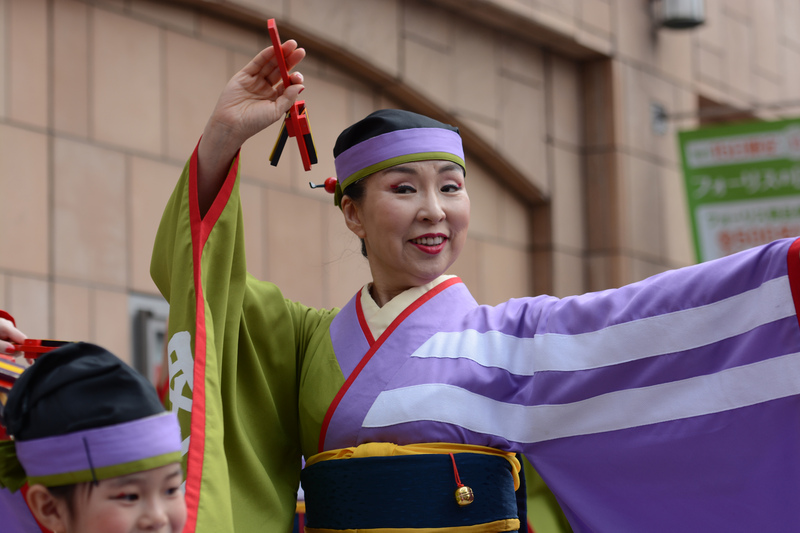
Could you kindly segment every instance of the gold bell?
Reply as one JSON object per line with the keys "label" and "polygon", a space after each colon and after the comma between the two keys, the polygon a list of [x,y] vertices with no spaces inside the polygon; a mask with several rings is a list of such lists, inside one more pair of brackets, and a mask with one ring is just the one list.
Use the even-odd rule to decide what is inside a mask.
{"label": "gold bell", "polygon": [[456,489],[455,494],[455,499],[459,506],[466,506],[470,504],[474,501],[474,494],[471,488],[467,486],[461,485]]}

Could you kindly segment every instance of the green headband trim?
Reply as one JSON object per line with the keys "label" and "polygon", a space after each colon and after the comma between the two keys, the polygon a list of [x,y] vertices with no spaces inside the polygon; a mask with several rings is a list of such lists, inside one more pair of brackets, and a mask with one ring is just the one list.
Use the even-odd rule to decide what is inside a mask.
{"label": "green headband trim", "polygon": [[26,478],[26,474],[24,469],[18,460],[14,441],[8,440],[0,441],[0,488],[5,487],[12,492],[16,492],[25,484]]}
{"label": "green headband trim", "polygon": [[122,476],[163,466],[181,461],[181,453],[179,451],[148,458],[110,466],[95,468],[93,474],[91,469],[44,476],[26,478],[29,484],[41,484],[45,486],[56,486],[95,481]]}
{"label": "green headband trim", "polygon": [[466,168],[464,160],[460,157],[454,154],[447,152],[423,152],[403,155],[391,158],[374,164],[360,170],[350,175],[342,182],[337,182],[334,198],[335,205],[341,207],[341,199],[343,195],[343,191],[350,185],[375,173],[393,166],[411,162],[431,160],[441,160],[454,162],[464,169]]}

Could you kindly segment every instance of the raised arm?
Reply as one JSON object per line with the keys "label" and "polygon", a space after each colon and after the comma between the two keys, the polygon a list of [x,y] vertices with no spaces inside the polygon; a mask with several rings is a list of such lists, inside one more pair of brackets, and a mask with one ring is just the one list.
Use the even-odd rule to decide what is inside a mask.
{"label": "raised arm", "polygon": [[[295,72],[290,74],[292,85],[284,88],[272,46],[260,52],[250,63],[232,77],[222,92],[208,121],[198,147],[198,194],[200,212],[203,217],[210,207],[222,184],[235,155],[246,140],[283,117],[304,88],[302,74]],[[305,51],[292,39],[281,44],[288,70],[294,68],[305,56]]]}

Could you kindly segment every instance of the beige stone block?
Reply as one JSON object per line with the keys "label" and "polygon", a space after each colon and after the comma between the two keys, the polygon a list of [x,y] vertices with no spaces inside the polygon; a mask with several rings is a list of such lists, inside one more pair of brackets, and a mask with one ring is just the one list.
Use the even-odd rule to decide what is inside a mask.
{"label": "beige stone block", "polygon": [[[540,16],[540,20],[546,21],[549,19],[554,19],[558,20],[558,24],[547,25],[554,26],[564,32],[574,35],[576,29],[579,23],[579,0],[535,0],[532,3],[536,10],[536,14]],[[524,10],[530,2],[516,0]]]}
{"label": "beige stone block", "polygon": [[530,207],[519,199],[515,194],[508,190],[502,187],[498,188],[499,202],[502,207],[499,211],[498,215],[499,221],[499,230],[503,240],[515,245],[526,246],[530,244],[532,239],[531,230],[531,216]]}
{"label": "beige stone block", "polygon": [[723,61],[723,72],[725,84],[730,92],[746,99],[752,95],[753,88],[751,84],[752,74],[751,50],[753,45],[752,28],[748,25],[738,20],[728,16],[726,22],[727,31],[724,36],[725,50]]}
{"label": "beige stone block", "polygon": [[54,235],[55,271],[57,276],[89,282],[125,287],[128,279],[125,168],[124,155],[81,143],[56,138],[54,143],[55,193],[54,207],[55,227]]}
{"label": "beige stone block", "polygon": [[[7,116],[6,102],[7,98],[6,86],[7,84],[7,72],[8,68],[6,38],[0,39],[0,117]],[[6,10],[7,12],[7,0],[0,0],[0,34],[4,35],[8,35]]]}
{"label": "beige stone block", "polygon": [[693,80],[692,52],[694,43],[691,32],[661,30],[658,34],[658,40],[654,48],[654,62],[660,74],[671,80],[679,80],[685,84],[691,84]]}
{"label": "beige stone block", "polygon": [[403,11],[403,35],[423,43],[428,43],[431,48],[437,49],[444,53],[448,53],[453,46],[454,32],[454,18],[452,12],[436,5],[435,2],[414,1],[405,3]]}
{"label": "beige stone block", "polygon": [[283,18],[286,12],[285,7],[286,2],[282,0],[236,0],[236,4],[254,11],[255,12],[264,14],[270,17]]}
{"label": "beige stone block", "polygon": [[586,224],[585,217],[583,176],[580,154],[572,151],[559,148],[552,148],[553,159],[554,163],[552,204],[553,228],[553,240],[556,246],[577,250],[585,249],[585,232]]}
{"label": "beige stone block", "polygon": [[[270,164],[269,158],[279,134],[280,123],[276,123],[247,140],[241,148],[240,169],[242,175],[262,182],[288,189],[292,183],[292,175],[297,172],[297,167],[302,168],[295,138],[288,139],[283,152],[276,167]],[[316,130],[312,118],[312,131]]]}
{"label": "beige stone block", "polygon": [[132,364],[131,343],[131,320],[129,315],[128,298],[127,293],[107,290],[94,290],[92,294],[93,322],[92,341],[110,351],[129,364]]}
{"label": "beige stone block", "polygon": [[593,51],[597,54],[607,57],[612,57],[615,53],[615,43],[613,34],[605,33],[590,26],[580,26],[576,31],[574,39],[575,43],[585,48]]}
{"label": "beige stone block", "polygon": [[554,56],[550,63],[551,83],[550,88],[552,111],[552,136],[557,142],[566,143],[575,147],[580,146],[584,137],[583,124],[582,86],[579,67],[576,62]]}
{"label": "beige stone block", "polygon": [[612,22],[612,9],[608,0],[581,0],[578,8],[580,20],[583,25],[587,26],[600,31],[604,34],[611,34],[613,29]]}
{"label": "beige stone block", "polygon": [[780,26],[778,7],[775,0],[760,1],[757,9],[752,9],[752,15],[753,57],[755,69],[765,77],[778,78],[783,74],[781,66]]}
{"label": "beige stone block", "polygon": [[47,2],[43,0],[8,0],[6,33],[2,38],[6,40],[8,56],[8,108],[7,115],[12,119],[38,127],[46,127],[48,118],[48,104],[47,93],[50,82],[47,71]]}
{"label": "beige stone block", "polygon": [[454,97],[455,89],[455,78],[451,75],[452,65],[452,55],[446,51],[423,44],[409,38],[403,40],[404,52],[403,79],[408,85],[436,103],[446,109],[450,107]]}
{"label": "beige stone block", "polygon": [[652,59],[653,47],[654,29],[650,2],[641,2],[634,0],[618,0],[612,3],[613,15],[616,22],[614,27],[618,53],[622,56],[649,63]]}
{"label": "beige stone block", "polygon": [[662,184],[664,192],[663,198],[664,226],[664,256],[670,264],[677,266],[686,266],[696,262],[690,220],[690,215],[688,210],[686,189],[682,173],[676,170],[668,169],[662,169]]}
{"label": "beige stone block", "polygon": [[704,46],[697,46],[694,50],[695,54],[694,59],[696,66],[696,77],[700,81],[720,88],[724,82],[723,67],[724,61],[723,54]]}
{"label": "beige stone block", "polygon": [[[483,117],[470,116],[462,113],[454,113],[456,120],[464,130],[469,130],[480,138],[486,145],[495,146],[499,143],[499,122],[493,119],[490,120]],[[468,160],[468,164],[471,159],[469,153],[464,153]]]}
{"label": "beige stone block", "polygon": [[532,294],[532,282],[530,273],[532,261],[530,254],[522,250],[489,242],[482,242],[481,265],[481,284],[483,288],[483,303],[495,305],[513,298],[528,296]]}
{"label": "beige stone block", "polygon": [[84,138],[89,135],[89,115],[88,14],[89,9],[85,3],[69,0],[53,3],[53,20],[53,126],[58,131]]}
{"label": "beige stone block", "polygon": [[552,248],[553,242],[553,203],[551,199],[549,202],[535,205],[530,207],[531,223],[531,245],[537,250],[548,250]]}
{"label": "beige stone block", "polygon": [[675,144],[675,150],[676,164],[680,164],[680,148],[678,143],[677,132],[695,129],[699,126],[699,118],[698,114],[699,108],[699,100],[696,92],[689,89],[675,88],[675,109],[676,115],[670,119],[671,125],[675,132],[672,136],[672,140]]}
{"label": "beige stone block", "polygon": [[651,2],[642,2],[627,0],[614,3],[617,21],[615,36],[620,56],[632,59],[638,64],[649,65],[673,78],[678,78],[688,83],[692,81],[691,59],[692,33],[656,27],[651,12]]}
{"label": "beige stone block", "polygon": [[58,282],[54,284],[53,303],[54,338],[76,342],[91,340],[92,322],[92,303],[90,295],[92,291],[88,287]]}
{"label": "beige stone block", "polygon": [[552,249],[535,249],[531,254],[532,260],[531,264],[532,274],[532,295],[551,295],[554,291],[553,283],[554,269]]}
{"label": "beige stone block", "polygon": [[47,140],[44,135],[0,124],[0,197],[4,200],[0,215],[0,268],[40,275],[48,274],[49,232],[50,213],[48,206],[48,193]]}
{"label": "beige stone block", "polygon": [[392,76],[396,76],[400,70],[398,50],[400,33],[400,6],[398,0],[359,0],[354,2],[345,21],[346,25],[343,35],[349,48],[363,54],[370,63],[379,69]]}
{"label": "beige stone block", "polygon": [[292,0],[291,5],[291,17],[292,23],[302,27],[307,30],[334,43],[343,44],[346,40],[345,32],[348,26],[347,20],[358,1],[352,0],[339,0],[335,2],[324,0]]}
{"label": "beige stone block", "polygon": [[552,255],[553,265],[553,286],[552,295],[561,298],[586,292],[585,273],[585,263],[583,258],[577,254],[559,251],[554,251]]}
{"label": "beige stone block", "polygon": [[[253,56],[263,48],[264,43],[257,32],[248,30],[244,26],[230,23],[221,18],[215,18],[201,14],[198,18],[197,25],[199,36],[204,40],[220,45],[241,51]],[[282,42],[286,40],[287,36],[281,35]]]}
{"label": "beige stone block", "polygon": [[[147,19],[154,23],[173,29],[188,33],[193,33],[197,30],[198,22],[198,17],[195,11],[186,8],[182,6],[168,4],[158,0],[131,0],[130,5],[130,11],[138,17]],[[260,4],[264,4],[268,0],[258,0]],[[241,0],[238,0],[237,3],[245,3]]]}
{"label": "beige stone block", "polygon": [[585,63],[582,66],[582,83],[583,89],[582,100],[584,137],[583,144],[586,149],[604,149],[608,147],[617,145],[623,137],[622,113],[621,82],[620,66],[610,60],[602,59]]}
{"label": "beige stone block", "polygon": [[5,302],[2,308],[13,316],[19,329],[30,338],[52,338],[49,322],[51,307],[48,283],[44,279],[12,275],[8,275],[6,279],[7,285]]}
{"label": "beige stone block", "polygon": [[132,156],[130,160],[130,170],[128,200],[130,208],[130,223],[128,248],[130,252],[129,270],[130,274],[130,288],[140,293],[157,294],[158,291],[150,276],[150,264],[156,232],[164,209],[181,174],[182,167]]}
{"label": "beige stone block", "polygon": [[266,228],[267,218],[265,205],[267,192],[260,184],[242,181],[240,185],[240,192],[244,224],[245,245],[247,264],[247,271],[259,279],[269,279],[266,266],[267,248],[271,243],[267,240],[267,232]]}
{"label": "beige stone block", "polygon": [[[365,117],[373,111],[381,107],[387,107],[380,104],[374,92],[368,88],[353,84],[349,89],[346,103],[348,111],[348,117],[346,123],[348,125],[352,124]],[[330,151],[319,153],[320,157],[333,157],[333,146],[330,146]],[[324,150],[328,150],[327,146]]]}
{"label": "beige stone block", "polygon": [[324,222],[323,233],[326,239],[323,244],[323,269],[324,275],[325,297],[322,305],[326,307],[341,307],[347,303],[360,288],[372,279],[367,259],[362,256],[360,250],[360,241],[345,225],[340,211],[333,207],[324,208],[322,214]]}
{"label": "beige stone block", "polygon": [[623,209],[621,213],[622,245],[624,249],[656,258],[663,256],[664,244],[663,229],[662,178],[661,180],[662,169],[649,161],[632,156],[621,156],[623,161],[623,171],[621,177],[621,190]]}
{"label": "beige stone block", "polygon": [[800,33],[797,32],[797,28],[800,23],[800,3],[793,0],[781,0],[779,9],[781,14],[779,18],[778,25],[781,30],[781,37],[785,43],[789,44],[795,50],[800,50]]}
{"label": "beige stone block", "polygon": [[[324,213],[336,209],[314,200],[294,195],[270,191],[266,204],[266,233],[269,246],[267,251],[269,279],[280,287],[286,297],[318,308],[323,305],[324,277],[323,262],[325,233],[323,223]],[[343,227],[344,222],[339,219],[338,224]]]}
{"label": "beige stone block", "polygon": [[[754,10],[751,9],[754,5],[751,0],[717,0],[722,3],[722,9],[725,14],[742,21],[748,21],[752,18]],[[762,9],[760,5],[767,2],[758,2],[758,9]]]}
{"label": "beige stone block", "polygon": [[92,115],[93,138],[101,142],[119,145],[133,150],[156,154],[162,152],[162,110],[161,91],[163,86],[161,67],[160,30],[152,25],[100,9],[94,8],[93,12],[92,57]]}
{"label": "beige stone block", "polygon": [[173,32],[166,32],[166,87],[167,155],[178,160],[186,159],[196,145],[220,93],[228,81],[227,70],[227,52],[218,46],[210,44]]}
{"label": "beige stone block", "polygon": [[621,111],[625,123],[623,143],[628,147],[643,151],[648,151],[653,137],[650,120],[642,120],[642,117],[649,116],[651,103],[657,103],[667,106],[671,99],[662,86],[658,94],[654,94],[656,84],[652,75],[629,64],[619,64],[619,68],[623,81],[621,99],[625,106]]}
{"label": "beige stone block", "polygon": [[768,106],[773,105],[780,102],[781,96],[781,84],[774,78],[765,76],[759,72],[755,72],[752,77],[752,82],[755,88],[755,92],[756,103],[766,107],[758,111],[759,118],[770,120],[776,120],[787,117],[786,110],[778,108],[771,110]]}
{"label": "beige stone block", "polygon": [[587,279],[588,286],[587,287],[588,291],[597,291],[612,288],[617,288],[629,282],[632,277],[630,274],[631,268],[629,257],[614,253],[602,252],[603,253],[592,254],[589,259],[589,265]]}
{"label": "beige stone block", "polygon": [[94,4],[107,8],[116,12],[122,12],[125,7],[126,0],[94,0]]}
{"label": "beige stone block", "polygon": [[[800,102],[800,46],[795,48],[785,47],[783,57],[783,82],[781,88],[780,100],[787,102]],[[800,115],[800,106],[784,110],[785,116],[796,116]]]}
{"label": "beige stone block", "polygon": [[537,86],[544,83],[545,76],[543,52],[541,48],[532,46],[528,43],[510,35],[504,35],[499,38],[500,70],[503,76],[511,78]]}
{"label": "beige stone block", "polygon": [[587,244],[591,250],[600,251],[617,250],[620,245],[620,215],[623,204],[620,189],[619,165],[618,160],[620,156],[613,152],[587,154],[585,177],[586,181],[587,217]]}
{"label": "beige stone block", "polygon": [[633,257],[629,259],[631,267],[631,278],[624,282],[627,284],[643,280],[669,269],[669,266],[659,262],[637,257]]}
{"label": "beige stone block", "polygon": [[695,46],[703,46],[718,50],[720,50],[724,47],[723,36],[725,30],[722,12],[724,0],[711,0],[705,2],[705,22],[700,26],[692,30],[696,38]]}
{"label": "beige stone block", "polygon": [[500,132],[498,132],[497,147],[500,153],[525,175],[527,179],[546,195],[549,191],[545,145],[546,127],[544,90],[540,87],[535,87],[509,79],[503,79],[501,91],[502,97],[499,103]]}
{"label": "beige stone block", "polygon": [[626,122],[625,133],[626,133],[625,144],[638,151],[643,151],[654,157],[671,162],[676,162],[677,154],[675,144],[674,122],[667,120],[663,132],[654,129],[650,115],[652,105],[660,105],[668,114],[676,112],[676,86],[661,78],[639,69],[626,66],[622,68],[625,80],[622,97],[625,103],[624,113]]}
{"label": "beige stone block", "polygon": [[499,236],[500,184],[480,166],[474,164],[468,167],[466,182],[466,189],[470,198],[471,209],[470,226],[469,230],[471,235],[485,239],[496,240]]}
{"label": "beige stone block", "polygon": [[454,107],[465,114],[482,116],[488,119],[495,118],[492,106],[487,107],[486,102],[495,102],[500,95],[498,84],[497,70],[490,68],[497,64],[497,54],[492,31],[470,21],[457,19],[453,53],[453,67],[451,71],[455,78]]}

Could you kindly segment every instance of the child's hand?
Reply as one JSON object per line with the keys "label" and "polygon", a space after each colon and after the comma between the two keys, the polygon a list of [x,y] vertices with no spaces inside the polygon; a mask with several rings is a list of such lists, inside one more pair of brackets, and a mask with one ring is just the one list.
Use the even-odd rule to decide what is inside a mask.
{"label": "child's hand", "polygon": [[17,329],[11,321],[4,318],[0,318],[0,353],[11,354],[16,352],[11,342],[20,344],[28,337]]}

